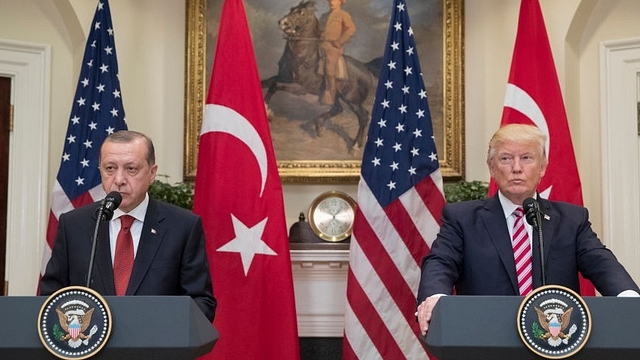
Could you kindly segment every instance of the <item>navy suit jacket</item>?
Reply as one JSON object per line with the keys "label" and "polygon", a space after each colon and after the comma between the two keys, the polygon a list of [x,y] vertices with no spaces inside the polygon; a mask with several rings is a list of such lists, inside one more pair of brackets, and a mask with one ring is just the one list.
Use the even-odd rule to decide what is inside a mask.
{"label": "navy suit jacket", "polygon": [[[213,320],[217,303],[214,298],[201,218],[189,211],[175,206],[150,199],[126,295],[190,295],[209,320]],[[49,295],[62,288],[69,286],[86,286],[86,282],[99,203],[94,203],[76,209],[61,215],[52,254],[40,283],[40,291],[42,295]],[[112,260],[110,248],[108,223],[102,222],[99,232],[93,274],[90,287],[102,295],[115,295]]]}
{"label": "navy suit jacket", "polygon": [[[422,261],[422,272],[417,299],[420,304],[426,297],[436,294],[452,294],[454,286],[457,294],[464,295],[519,295],[511,241],[504,213],[497,194],[491,198],[450,204],[443,209],[441,229],[429,253]],[[540,209],[545,215],[542,220],[546,285],[559,285],[567,287],[579,293],[579,272],[593,283],[597,290],[604,296],[615,296],[625,290],[640,290],[629,274],[617,260],[611,251],[603,245],[591,228],[586,208],[562,202],[553,202],[539,198]],[[542,286],[538,231],[533,229],[533,288]]]}

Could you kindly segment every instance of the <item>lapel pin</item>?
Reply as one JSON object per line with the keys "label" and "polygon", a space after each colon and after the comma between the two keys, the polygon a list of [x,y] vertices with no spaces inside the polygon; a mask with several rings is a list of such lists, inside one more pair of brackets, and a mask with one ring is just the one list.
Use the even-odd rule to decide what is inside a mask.
{"label": "lapel pin", "polygon": [[151,232],[152,234],[156,234],[158,232],[153,228],[152,227]]}
{"label": "lapel pin", "polygon": [[548,214],[544,214],[544,219],[546,220],[550,220],[550,216]]}

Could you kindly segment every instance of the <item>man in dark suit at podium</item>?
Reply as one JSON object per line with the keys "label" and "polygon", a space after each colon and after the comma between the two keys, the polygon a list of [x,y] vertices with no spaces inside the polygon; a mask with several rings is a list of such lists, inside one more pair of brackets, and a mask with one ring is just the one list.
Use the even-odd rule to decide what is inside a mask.
{"label": "man in dark suit at podium", "polygon": [[517,124],[504,126],[495,133],[490,141],[487,162],[491,175],[500,190],[492,198],[449,204],[443,210],[441,228],[428,256],[423,259],[417,302],[417,314],[422,334],[426,334],[434,307],[440,296],[453,294],[466,295],[526,295],[542,284],[539,250],[533,245],[533,228],[522,219],[523,200],[536,197],[540,207],[545,249],[545,285],[561,285],[579,293],[579,273],[591,281],[603,296],[639,296],[640,289],[625,269],[591,229],[587,209],[577,205],[546,200],[538,196],[536,188],[546,170],[547,160],[545,149],[546,136],[535,126]]}
{"label": "man in dark suit at podium", "polygon": [[[205,248],[205,237],[200,217],[187,210],[151,199],[146,193],[156,176],[155,150],[151,139],[143,134],[132,131],[119,131],[106,138],[100,152],[100,170],[103,189],[107,192],[118,191],[122,197],[121,205],[113,212],[113,218],[100,227],[93,274],[90,287],[103,295],[186,295],[191,297],[210,321],[214,318],[216,306]],[[93,236],[100,201],[76,209],[61,215],[52,254],[40,283],[41,295],[49,295],[62,288],[69,286],[85,286],[91,254]]]}

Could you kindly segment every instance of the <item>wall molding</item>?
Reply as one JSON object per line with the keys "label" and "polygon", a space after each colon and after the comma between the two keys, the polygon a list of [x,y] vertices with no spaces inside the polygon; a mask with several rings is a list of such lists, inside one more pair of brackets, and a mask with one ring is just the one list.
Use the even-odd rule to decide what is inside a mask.
{"label": "wall molding", "polygon": [[342,337],[344,330],[344,318],[346,298],[346,286],[349,256],[349,250],[290,250],[291,257],[299,337]]}

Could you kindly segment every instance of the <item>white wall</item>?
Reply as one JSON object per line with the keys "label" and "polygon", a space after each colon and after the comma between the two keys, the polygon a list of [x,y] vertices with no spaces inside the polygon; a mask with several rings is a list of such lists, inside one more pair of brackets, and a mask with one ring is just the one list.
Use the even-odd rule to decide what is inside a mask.
{"label": "white wall", "polygon": [[[184,75],[184,0],[109,0],[114,24],[122,89],[129,127],[149,134],[157,144],[159,173],[168,174],[175,182],[182,179]],[[600,234],[602,227],[602,167],[600,163],[599,46],[601,41],[639,37],[640,2],[633,0],[540,0],[564,96],[583,185],[585,203],[591,210],[594,227]],[[497,127],[501,117],[505,86],[509,71],[520,2],[516,0],[465,0],[465,57],[466,171],[467,179],[488,180],[484,154],[489,137]],[[56,175],[66,126],[85,42],[84,35],[90,25],[97,1],[93,0],[0,0],[0,38],[51,45],[51,96],[49,150],[49,190]],[[317,194],[329,189],[340,189],[356,197],[356,185],[284,185],[287,222],[291,225]],[[298,0],[290,0],[293,6]],[[638,179],[630,179],[635,185]]]}

